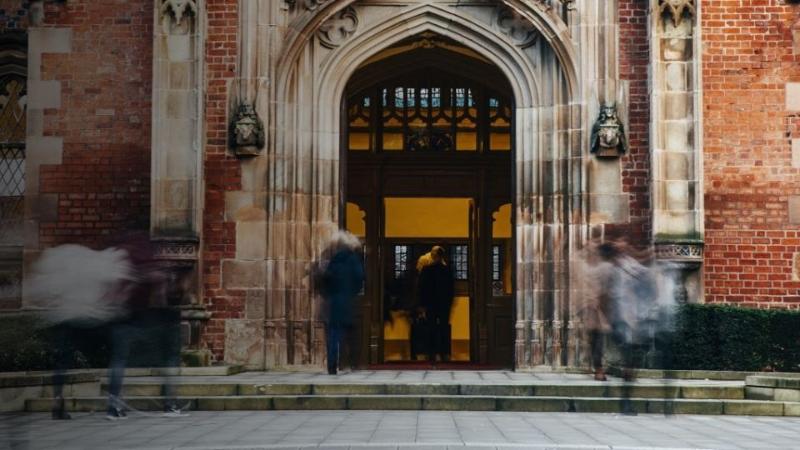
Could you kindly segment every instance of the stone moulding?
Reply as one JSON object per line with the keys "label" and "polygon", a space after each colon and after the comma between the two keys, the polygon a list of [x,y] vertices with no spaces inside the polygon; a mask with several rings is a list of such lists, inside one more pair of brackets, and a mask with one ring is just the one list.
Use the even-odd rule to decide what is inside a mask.
{"label": "stone moulding", "polygon": [[704,249],[703,244],[695,243],[690,244],[655,244],[655,253],[658,260],[682,262],[694,262],[701,263],[704,255]]}
{"label": "stone moulding", "polygon": [[317,30],[317,36],[323,46],[330,48],[334,48],[340,45],[352,35],[356,32],[359,23],[356,11],[352,7],[348,7],[336,13],[337,14],[325,21]]}
{"label": "stone moulding", "polygon": [[694,0],[659,0],[659,11],[661,15],[669,14],[675,26],[680,24],[687,12],[689,17],[692,18],[696,15],[696,11],[694,3]]}
{"label": "stone moulding", "polygon": [[156,259],[165,260],[196,261],[198,258],[198,244],[197,240],[175,240],[159,239],[154,241],[156,249],[155,254]]}
{"label": "stone moulding", "polygon": [[197,7],[194,0],[164,0],[161,7],[161,13],[163,18],[172,17],[177,25],[181,25],[183,20],[184,16],[193,15],[197,15]]}
{"label": "stone moulding", "polygon": [[494,15],[493,22],[496,29],[506,35],[514,44],[524,48],[530,47],[536,43],[538,36],[538,31],[532,23],[508,7],[501,5],[496,8]]}

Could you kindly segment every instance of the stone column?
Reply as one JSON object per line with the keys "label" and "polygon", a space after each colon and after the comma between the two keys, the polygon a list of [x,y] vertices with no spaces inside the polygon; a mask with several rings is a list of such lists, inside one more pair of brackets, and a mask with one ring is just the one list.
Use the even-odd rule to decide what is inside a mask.
{"label": "stone column", "polygon": [[[687,286],[698,286],[700,278],[699,269],[702,260],[703,214],[701,107],[701,76],[699,26],[700,2],[693,0],[652,0],[651,5],[652,110],[651,129],[652,155],[652,177],[653,233],[657,256],[663,261],[674,261],[680,264],[680,279]],[[703,290],[697,288],[683,289],[687,301],[697,301]]]}
{"label": "stone column", "polygon": [[[181,297],[174,300],[181,304],[185,339],[184,346],[196,345],[200,323],[209,317],[199,303],[198,253],[200,236],[201,209],[202,117],[204,22],[204,0],[158,0],[154,2],[153,53],[152,151],[151,186],[151,235],[158,248],[157,255],[171,271],[172,283],[170,291]],[[201,354],[197,363],[206,363],[209,355]]]}

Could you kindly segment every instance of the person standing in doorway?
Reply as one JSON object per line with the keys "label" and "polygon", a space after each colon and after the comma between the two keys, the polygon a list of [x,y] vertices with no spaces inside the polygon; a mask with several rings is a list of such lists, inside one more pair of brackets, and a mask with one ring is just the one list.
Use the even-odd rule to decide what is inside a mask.
{"label": "person standing in doorway", "polygon": [[[346,231],[338,231],[323,254],[327,262],[321,269],[318,288],[324,300],[324,311],[326,320],[327,368],[329,374],[335,375],[339,367],[341,347],[346,333],[352,334],[354,305],[355,298],[362,290],[364,279],[364,271],[361,253],[361,244],[358,238]],[[357,349],[351,345],[349,352],[351,356],[351,364],[355,362],[353,356]]]}
{"label": "person standing in doorway", "polygon": [[433,246],[430,252],[431,262],[422,268],[419,279],[419,293],[420,305],[424,308],[430,329],[429,357],[431,362],[435,362],[437,354],[443,362],[450,359],[450,327],[449,320],[454,294],[454,278],[449,266],[444,262],[444,249],[439,246]]}

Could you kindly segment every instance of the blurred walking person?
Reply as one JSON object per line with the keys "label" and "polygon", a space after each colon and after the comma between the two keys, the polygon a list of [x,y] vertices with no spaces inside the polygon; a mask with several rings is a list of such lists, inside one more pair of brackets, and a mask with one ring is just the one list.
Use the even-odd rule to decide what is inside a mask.
{"label": "blurred walking person", "polygon": [[[364,279],[364,270],[361,252],[361,243],[358,238],[346,231],[341,230],[335,233],[331,241],[323,253],[323,263],[317,268],[318,274],[314,277],[317,281],[317,287],[324,300],[323,310],[326,322],[327,368],[329,374],[336,375],[339,368],[342,346],[345,340],[345,334],[353,338],[353,319],[355,298],[362,290]],[[349,351],[351,368],[356,365],[355,355],[357,350],[351,341]]]}
{"label": "blurred walking person", "polygon": [[45,250],[40,257],[31,267],[30,273],[25,282],[24,290],[32,305],[39,309],[45,322],[53,327],[56,350],[52,418],[59,420],[70,419],[63,397],[63,387],[66,369],[70,368],[75,359],[75,340],[80,335],[96,332],[114,320],[118,320],[126,314],[127,289],[137,276],[125,250],[114,248],[97,251],[80,245],[66,244]]}

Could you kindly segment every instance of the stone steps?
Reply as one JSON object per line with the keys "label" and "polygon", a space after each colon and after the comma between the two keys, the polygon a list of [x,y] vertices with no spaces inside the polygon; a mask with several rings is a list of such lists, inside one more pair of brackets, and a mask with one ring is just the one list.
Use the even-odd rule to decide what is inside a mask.
{"label": "stone steps", "polygon": [[[181,396],[178,404],[186,411],[217,411],[306,410],[429,410],[452,411],[509,411],[542,412],[621,413],[623,399],[619,397],[504,396],[468,395],[236,395],[223,396]],[[665,413],[665,409],[676,414],[786,416],[800,416],[800,402],[784,402],[730,399],[672,399],[631,397],[630,404],[637,413]],[[69,411],[84,412],[105,412],[107,398],[103,397],[66,398],[66,406]],[[131,409],[142,411],[161,411],[164,397],[152,396],[128,397],[127,402]],[[29,399],[26,403],[26,412],[47,412],[52,406],[52,398]]]}
{"label": "stone steps", "polygon": [[[397,396],[478,396],[501,397],[575,397],[612,398],[625,396],[649,399],[697,399],[740,400],[745,398],[745,387],[738,385],[730,386],[671,384],[632,385],[626,387],[621,384],[596,383],[592,384],[505,384],[376,384],[336,383],[302,384],[189,383],[183,382],[174,386],[175,394],[181,397],[217,397],[240,396],[282,396],[286,395],[305,396],[309,395],[370,396],[392,395]],[[156,383],[128,382],[122,390],[125,398],[158,396],[162,394],[162,384]],[[107,392],[107,385],[103,384],[102,390]]]}

